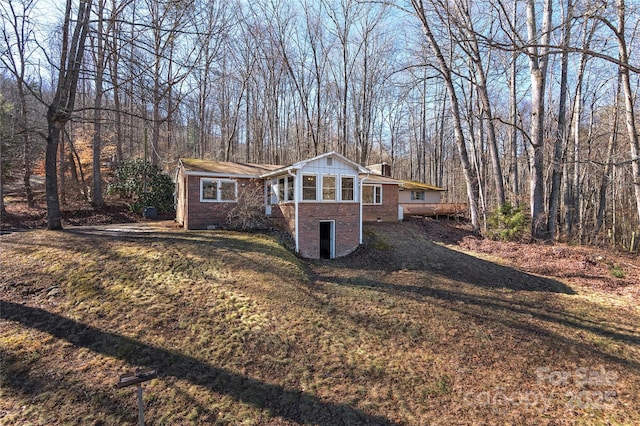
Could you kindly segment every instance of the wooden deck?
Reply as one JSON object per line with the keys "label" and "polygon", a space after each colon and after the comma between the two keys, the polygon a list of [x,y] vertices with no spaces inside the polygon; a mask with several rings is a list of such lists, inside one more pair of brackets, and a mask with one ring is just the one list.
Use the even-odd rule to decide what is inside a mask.
{"label": "wooden deck", "polygon": [[466,203],[403,203],[401,205],[403,209],[403,216],[466,216],[467,214],[468,208]]}

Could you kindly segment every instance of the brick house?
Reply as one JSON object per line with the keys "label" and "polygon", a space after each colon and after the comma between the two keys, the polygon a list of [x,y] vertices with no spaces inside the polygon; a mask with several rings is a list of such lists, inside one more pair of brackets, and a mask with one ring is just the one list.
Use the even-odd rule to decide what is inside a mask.
{"label": "brick house", "polygon": [[310,258],[332,258],[347,255],[356,249],[362,242],[362,221],[399,221],[398,201],[400,181],[379,175],[335,152],[330,152],[286,166],[213,161],[192,159],[181,159],[176,174],[176,221],[188,229],[214,229],[225,225],[229,209],[238,201],[240,193],[257,185],[263,188],[264,212],[274,225],[288,232],[294,238],[296,251],[300,256]]}

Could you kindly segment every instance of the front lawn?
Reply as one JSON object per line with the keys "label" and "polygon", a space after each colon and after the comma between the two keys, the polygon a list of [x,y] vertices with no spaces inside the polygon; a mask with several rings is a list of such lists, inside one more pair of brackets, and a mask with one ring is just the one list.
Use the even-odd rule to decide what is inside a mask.
{"label": "front lawn", "polygon": [[145,416],[148,425],[259,424],[584,424],[640,424],[640,313],[628,299],[527,273],[430,242],[415,228],[373,226],[367,232],[368,246],[348,258],[331,261],[300,261],[270,236],[227,232],[187,232],[167,226],[114,226],[99,229],[74,228],[59,232],[40,231],[18,232],[0,236],[0,423],[8,425],[134,425],[138,421],[135,388],[115,389],[119,375],[139,367],[156,367],[160,377],[144,384]]}

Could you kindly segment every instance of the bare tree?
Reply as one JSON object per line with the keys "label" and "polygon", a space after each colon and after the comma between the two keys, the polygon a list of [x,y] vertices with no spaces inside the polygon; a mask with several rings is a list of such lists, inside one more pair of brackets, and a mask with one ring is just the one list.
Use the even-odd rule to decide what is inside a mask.
{"label": "bare tree", "polygon": [[78,81],[83,61],[86,41],[89,29],[90,15],[92,0],[79,0],[77,14],[77,19],[73,19],[72,12],[73,0],[67,0],[62,31],[62,45],[57,78],[57,84],[52,101],[48,108],[47,115],[48,131],[45,164],[45,185],[47,205],[47,226],[49,230],[57,230],[62,229],[61,213],[58,192],[57,160],[57,151],[65,124],[71,119],[74,108]]}
{"label": "bare tree", "polygon": [[478,35],[471,13],[471,6],[468,0],[456,0],[450,8],[449,3],[438,0],[436,10],[448,14],[442,18],[451,25],[455,25],[460,34],[457,38],[457,42],[469,59],[472,69],[472,81],[478,94],[481,105],[481,112],[487,132],[487,141],[492,168],[496,199],[499,206],[503,205],[506,201],[502,168],[500,160],[493,113],[493,109],[489,94],[487,74],[485,70],[486,62],[490,56],[487,51],[481,51]]}
{"label": "bare tree", "polygon": [[6,47],[0,50],[0,63],[15,77],[18,97],[18,114],[19,132],[21,136],[23,148],[22,152],[23,174],[23,182],[27,201],[29,208],[34,206],[33,192],[30,181],[32,173],[32,162],[31,153],[32,149],[31,134],[28,124],[27,92],[29,88],[26,81],[26,76],[29,56],[28,45],[33,40],[34,24],[30,18],[36,4],[36,0],[11,0],[0,3],[0,20],[2,24],[2,39]]}
{"label": "bare tree", "polygon": [[4,198],[4,173],[3,162],[4,142],[7,138],[5,134],[6,130],[5,110],[9,109],[9,106],[4,97],[0,92],[0,221],[2,221],[6,214]]}
{"label": "bare tree", "polygon": [[94,35],[91,39],[92,43],[93,60],[95,68],[95,92],[93,118],[93,180],[92,203],[95,208],[103,208],[104,202],[102,186],[101,165],[102,123],[103,80],[106,67],[105,50],[105,39],[104,17],[106,0],[97,0],[96,8],[96,27]]}
{"label": "bare tree", "polygon": [[552,0],[544,0],[544,8],[542,14],[542,27],[538,30],[538,19],[535,0],[527,0],[527,24],[528,44],[526,49],[530,68],[531,96],[531,105],[532,109],[530,142],[529,146],[531,159],[530,170],[530,185],[531,233],[533,238],[546,238],[547,222],[545,218],[544,195],[544,185],[543,174],[545,165],[544,154],[544,142],[545,94],[549,56],[549,44],[552,28]]}
{"label": "bare tree", "polygon": [[618,43],[618,47],[620,64],[620,75],[625,107],[625,119],[629,141],[630,152],[631,156],[633,185],[639,222],[640,220],[640,146],[637,128],[635,120],[634,100],[635,96],[634,92],[631,87],[629,67],[629,55],[625,32],[626,30],[626,6],[624,0],[616,0],[618,25],[614,30]]}
{"label": "bare tree", "polygon": [[[581,119],[584,107],[583,90],[583,84],[587,70],[587,63],[591,56],[584,52],[580,54],[580,60],[576,75],[577,79],[573,104],[571,110],[572,115],[570,124],[571,138],[567,141],[565,149],[567,153],[564,161],[563,168],[567,171],[563,173],[565,179],[564,200],[564,228],[567,238],[571,238],[574,230],[574,225],[581,223],[578,219],[579,212],[580,174],[581,163],[580,158],[581,134]],[[589,49],[594,35],[597,28],[597,20],[585,20],[582,30],[582,46],[585,51]]]}
{"label": "bare tree", "polygon": [[338,105],[336,109],[336,113],[338,136],[338,150],[342,155],[347,155],[347,149],[349,133],[349,123],[348,116],[349,96],[352,84],[351,80],[353,73],[353,68],[356,55],[352,50],[351,41],[351,34],[355,22],[358,18],[360,13],[360,5],[354,0],[342,0],[336,1],[328,0],[324,0],[327,8],[328,16],[332,26],[329,30],[336,38],[340,49],[339,54],[340,61],[331,68],[338,97]]}
{"label": "bare tree", "polygon": [[[566,144],[566,105],[568,78],[568,63],[569,53],[567,49],[562,50],[561,61],[560,96],[559,102],[556,138],[554,145],[552,183],[549,198],[548,218],[547,231],[551,240],[555,239],[560,198],[560,188],[562,177],[564,148]],[[572,0],[567,0],[566,7],[564,11],[563,36],[563,46],[568,46],[570,42],[573,16],[573,5]]]}
{"label": "bare tree", "polygon": [[596,223],[593,232],[594,238],[598,235],[603,226],[607,201],[607,190],[612,181],[613,160],[613,156],[617,143],[619,121],[619,117],[621,84],[621,76],[619,72],[615,100],[613,108],[613,116],[611,120],[611,131],[608,140],[605,161],[605,167],[599,187],[598,207],[596,217]]}
{"label": "bare tree", "polygon": [[462,123],[461,113],[459,109],[458,97],[454,86],[453,73],[446,59],[443,54],[438,41],[431,29],[430,21],[425,8],[423,0],[411,0],[411,5],[415,13],[421,24],[428,43],[437,61],[437,67],[445,83],[449,97],[451,114],[454,124],[455,140],[462,166],[466,187],[469,206],[470,217],[473,228],[477,232],[479,228],[478,213],[478,200],[477,177],[475,176],[468,156]]}

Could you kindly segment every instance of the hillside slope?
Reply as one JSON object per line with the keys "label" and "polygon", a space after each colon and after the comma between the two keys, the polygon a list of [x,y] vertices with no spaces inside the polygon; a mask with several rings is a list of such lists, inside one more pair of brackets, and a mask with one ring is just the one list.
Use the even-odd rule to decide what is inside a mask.
{"label": "hillside slope", "polygon": [[366,233],[368,245],[347,258],[330,261],[301,261],[289,253],[272,237],[228,232],[186,232],[170,227],[142,225],[68,229],[62,232],[31,231],[0,236],[0,349],[3,363],[0,375],[0,424],[39,424],[117,425],[137,423],[134,388],[114,389],[119,375],[140,366],[157,368],[161,376],[144,385],[147,424],[471,424],[511,422],[521,424],[637,424],[640,387],[639,310],[624,297],[582,288],[508,267],[430,242],[419,226],[371,226]]}

